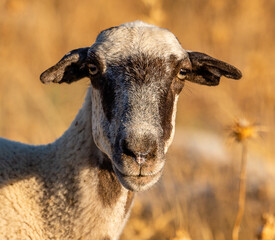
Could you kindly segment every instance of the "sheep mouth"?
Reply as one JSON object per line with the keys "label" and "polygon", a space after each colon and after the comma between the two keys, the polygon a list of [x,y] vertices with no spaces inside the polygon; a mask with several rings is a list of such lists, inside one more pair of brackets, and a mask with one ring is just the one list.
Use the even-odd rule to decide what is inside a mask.
{"label": "sheep mouth", "polygon": [[129,175],[122,173],[119,169],[114,166],[113,167],[114,171],[119,180],[124,187],[129,190],[135,192],[142,191],[146,190],[156,183],[158,181],[162,174],[163,169],[162,169],[156,173],[152,174],[144,175],[140,174],[136,175]]}

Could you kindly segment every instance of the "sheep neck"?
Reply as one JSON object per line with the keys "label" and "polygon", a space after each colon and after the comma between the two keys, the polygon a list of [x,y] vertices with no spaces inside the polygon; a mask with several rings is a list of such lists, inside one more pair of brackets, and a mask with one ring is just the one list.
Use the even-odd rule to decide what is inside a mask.
{"label": "sheep neck", "polygon": [[[88,93],[84,104],[68,130],[54,144],[50,144],[51,152],[55,157],[48,157],[47,168],[50,172],[45,172],[42,177],[45,189],[42,199],[42,205],[44,208],[42,216],[46,221],[47,234],[51,237],[50,235],[73,239],[80,236],[84,238],[93,239],[117,239],[125,224],[128,218],[132,204],[134,194],[123,187],[118,180],[113,171],[110,159],[96,147],[92,135],[91,110],[91,99]],[[51,176],[55,176],[54,180]],[[52,205],[44,203],[52,203]]]}

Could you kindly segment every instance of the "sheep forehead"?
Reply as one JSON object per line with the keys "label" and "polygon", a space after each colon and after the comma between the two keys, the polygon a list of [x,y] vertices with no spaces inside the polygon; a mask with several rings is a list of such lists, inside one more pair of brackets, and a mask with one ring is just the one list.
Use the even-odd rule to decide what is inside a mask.
{"label": "sheep forehead", "polygon": [[186,52],[181,46],[176,37],[171,32],[166,29],[161,28],[138,21],[134,22],[128,23],[112,28],[108,29],[100,33],[97,38],[95,44],[91,48],[95,50],[98,55],[105,59],[106,62],[111,61],[127,57],[134,54],[143,54],[156,57],[167,58],[171,55],[177,56],[178,58],[182,58],[187,56]]}

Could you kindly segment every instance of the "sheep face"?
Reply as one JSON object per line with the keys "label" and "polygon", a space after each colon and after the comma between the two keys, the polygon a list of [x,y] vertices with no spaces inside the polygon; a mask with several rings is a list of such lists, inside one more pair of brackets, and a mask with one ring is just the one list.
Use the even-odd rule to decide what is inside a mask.
{"label": "sheep face", "polygon": [[173,136],[177,97],[185,83],[176,76],[181,68],[191,71],[191,64],[187,54],[181,47],[173,34],[166,30],[152,28],[138,29],[125,26],[106,30],[99,35],[95,44],[89,49],[87,63],[90,70],[92,87],[91,92],[93,111],[92,117],[93,135],[97,146],[108,155],[112,162],[114,170],[119,180],[126,188],[136,191],[143,190],[154,184],[160,177],[165,161],[165,154]]}
{"label": "sheep face", "polygon": [[99,149],[107,155],[111,161],[115,173],[121,183],[128,189],[134,191],[144,190],[155,184],[161,175],[165,160],[165,153],[173,140],[177,100],[186,80],[208,85],[218,85],[221,76],[237,79],[241,77],[240,71],[228,64],[201,53],[188,52],[183,49],[173,34],[167,30],[139,22],[135,22],[108,29],[100,33],[95,42],[90,48],[77,49],[64,56],[61,61],[41,75],[42,82],[72,82],[86,76],[91,79],[92,125],[92,132],[94,140]]}

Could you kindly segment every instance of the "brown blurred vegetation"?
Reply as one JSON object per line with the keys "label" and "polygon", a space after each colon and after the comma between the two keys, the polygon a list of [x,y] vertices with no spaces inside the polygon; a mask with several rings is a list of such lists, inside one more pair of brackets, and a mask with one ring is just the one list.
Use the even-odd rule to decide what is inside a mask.
{"label": "brown blurred vegetation", "polygon": [[176,231],[185,233],[195,240],[226,240],[231,238],[231,233],[237,209],[238,175],[240,152],[234,145],[226,146],[227,135],[223,129],[237,117],[245,117],[266,127],[268,133],[249,144],[247,205],[241,229],[241,239],[254,239],[261,222],[261,215],[265,212],[274,212],[275,148],[275,70],[274,66],[275,44],[275,1],[263,0],[141,0],[133,1],[119,0],[115,1],[75,0],[0,0],[0,136],[33,144],[43,144],[54,140],[63,133],[75,116],[83,101],[89,81],[86,79],[72,85],[42,85],[39,80],[40,73],[55,63],[67,52],[75,48],[91,46],[100,30],[119,24],[139,19],[170,29],[178,38],[185,49],[200,51],[231,63],[243,71],[243,79],[239,81],[223,79],[218,87],[212,88],[187,83],[179,102],[178,108],[176,138],[170,150],[164,175],[161,181],[151,190],[138,195],[131,217],[123,234],[122,239],[178,239],[188,239],[176,236]]}

